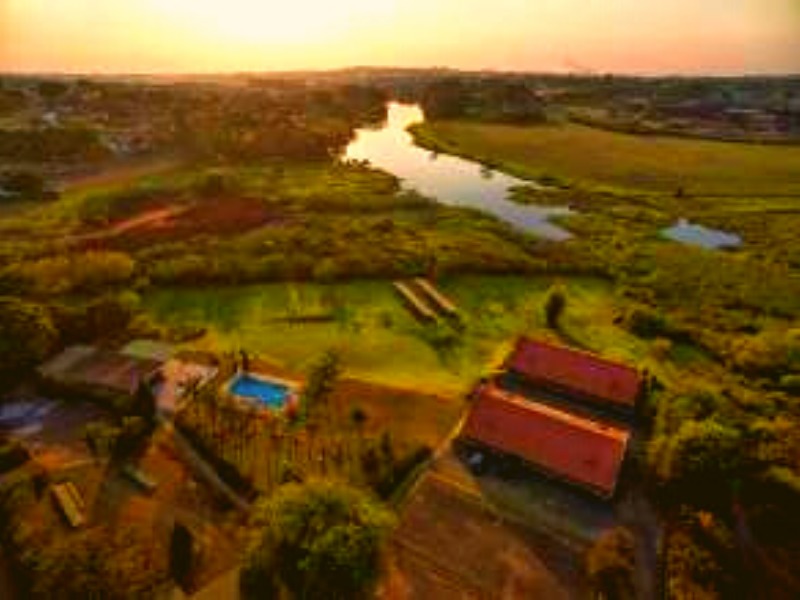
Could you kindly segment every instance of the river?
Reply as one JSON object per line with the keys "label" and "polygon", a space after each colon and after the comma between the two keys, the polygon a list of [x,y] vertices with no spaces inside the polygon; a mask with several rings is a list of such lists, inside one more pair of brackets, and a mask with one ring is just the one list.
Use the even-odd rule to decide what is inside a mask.
{"label": "river", "polygon": [[402,180],[404,186],[447,205],[470,207],[489,213],[519,229],[540,238],[557,241],[569,238],[568,232],[549,221],[550,217],[568,212],[567,208],[529,206],[516,203],[508,199],[510,187],[536,184],[488,168],[478,163],[453,156],[434,153],[417,146],[407,128],[424,120],[423,111],[416,105],[389,103],[387,121],[379,128],[360,128],[344,153],[347,160],[366,160],[372,165],[393,174]]}

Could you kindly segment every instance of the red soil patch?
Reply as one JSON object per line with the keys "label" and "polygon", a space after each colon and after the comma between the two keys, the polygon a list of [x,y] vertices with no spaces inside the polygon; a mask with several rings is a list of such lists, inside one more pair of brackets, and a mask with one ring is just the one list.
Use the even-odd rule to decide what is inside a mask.
{"label": "red soil patch", "polygon": [[135,248],[159,243],[184,240],[201,235],[231,235],[272,223],[282,222],[284,218],[264,205],[260,200],[251,198],[222,198],[205,200],[200,203],[184,206],[163,206],[153,207],[128,219],[113,224],[99,232],[80,236],[79,241],[90,242],[92,246],[105,246],[121,248]]}

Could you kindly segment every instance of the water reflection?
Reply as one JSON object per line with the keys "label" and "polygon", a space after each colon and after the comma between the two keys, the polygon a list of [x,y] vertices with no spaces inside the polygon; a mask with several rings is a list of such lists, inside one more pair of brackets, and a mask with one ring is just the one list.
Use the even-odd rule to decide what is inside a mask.
{"label": "water reflection", "polygon": [[491,169],[481,164],[449,155],[432,153],[415,145],[412,137],[406,130],[410,125],[424,121],[424,116],[419,106],[391,103],[388,107],[388,119],[381,129],[360,129],[354,141],[345,150],[345,158],[355,160],[365,160],[377,167],[392,173],[404,181],[404,185],[445,204],[471,207],[490,213],[522,230],[547,239],[563,240],[571,236],[568,232],[548,221],[548,217],[568,213],[567,208],[524,206],[508,200],[509,187],[532,184]]}
{"label": "water reflection", "polygon": [[735,248],[741,245],[742,241],[738,235],[710,228],[697,224],[691,223],[685,219],[680,219],[677,224],[662,231],[663,235],[670,239],[684,244],[697,246],[709,249]]}

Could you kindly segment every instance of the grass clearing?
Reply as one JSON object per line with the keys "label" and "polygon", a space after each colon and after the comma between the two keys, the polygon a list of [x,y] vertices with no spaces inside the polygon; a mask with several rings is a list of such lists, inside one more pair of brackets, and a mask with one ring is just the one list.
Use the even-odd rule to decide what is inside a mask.
{"label": "grass clearing", "polygon": [[679,187],[693,194],[773,194],[800,195],[800,147],[717,142],[653,136],[638,136],[612,132],[574,124],[566,124],[528,127],[451,121],[427,122],[412,128],[418,145],[486,162],[518,176],[534,179],[550,176],[568,182],[576,181],[596,186],[650,192],[672,193]]}
{"label": "grass clearing", "polygon": [[[190,346],[213,351],[247,349],[286,369],[303,373],[325,348],[336,348],[341,352],[348,375],[376,383],[443,394],[462,394],[478,376],[500,363],[515,337],[523,333],[546,334],[542,306],[544,297],[553,280],[545,277],[483,276],[461,276],[441,280],[440,287],[459,307],[466,326],[457,347],[448,353],[436,352],[424,327],[411,316],[387,280],[366,280],[335,284],[272,284],[227,288],[161,289],[146,295],[144,304],[157,321],[167,325],[206,329],[206,335]],[[566,283],[569,302],[563,325],[585,346],[604,351],[611,349],[624,358],[639,359],[647,352],[627,334],[610,323],[615,301],[610,285],[599,280],[573,279]]]}
{"label": "grass clearing", "polygon": [[[331,403],[334,408],[334,412],[347,420],[347,427],[353,427],[349,414],[356,406],[365,412],[366,420],[363,432],[367,437],[371,436],[375,437],[384,432],[388,432],[400,451],[407,451],[424,445],[434,449],[444,440],[454,427],[464,406],[461,402],[453,402],[450,398],[367,383],[352,379],[343,379],[335,386]],[[338,428],[345,427],[340,421]]]}

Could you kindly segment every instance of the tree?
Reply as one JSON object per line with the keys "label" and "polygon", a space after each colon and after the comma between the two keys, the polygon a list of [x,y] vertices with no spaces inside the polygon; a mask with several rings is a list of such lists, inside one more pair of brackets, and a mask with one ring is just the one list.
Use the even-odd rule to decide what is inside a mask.
{"label": "tree", "polygon": [[44,306],[9,297],[0,297],[0,377],[18,375],[40,363],[53,349],[58,338],[58,334],[53,324],[50,314]]}
{"label": "tree", "polygon": [[350,412],[350,418],[351,422],[355,428],[357,433],[359,445],[361,445],[361,440],[362,442],[365,427],[368,420],[368,416],[361,406],[354,406]]}
{"label": "tree", "polygon": [[565,292],[563,288],[560,284],[556,284],[549,289],[546,296],[544,308],[547,326],[556,330],[559,326],[559,322],[562,315],[566,308],[567,300]]}
{"label": "tree", "polygon": [[634,538],[630,531],[621,527],[605,531],[597,540],[590,550],[587,556],[587,573],[598,597],[610,600],[634,599],[635,592],[632,581],[635,565]]}
{"label": "tree", "polygon": [[450,119],[463,117],[467,107],[469,96],[467,88],[460,79],[452,78],[438,80],[430,84],[425,91],[422,102],[425,113],[430,119]]}
{"label": "tree", "polygon": [[148,424],[152,424],[155,419],[157,411],[157,399],[150,385],[147,381],[141,380],[137,387],[134,399],[134,411],[135,415],[142,417]]}
{"label": "tree", "polygon": [[46,194],[46,181],[43,175],[39,172],[26,169],[21,169],[0,173],[0,188],[12,194],[12,198],[31,199],[42,199]]}
{"label": "tree", "polygon": [[186,526],[181,523],[176,523],[173,528],[170,546],[170,568],[172,576],[180,585],[184,586],[188,583],[194,566],[195,558],[194,543],[192,533]]}
{"label": "tree", "polygon": [[65,94],[69,90],[68,86],[65,82],[54,80],[43,80],[38,83],[38,91],[40,95],[46,102],[51,103]]}
{"label": "tree", "polygon": [[303,395],[303,403],[306,411],[311,412],[318,406],[327,406],[333,391],[336,381],[341,373],[341,361],[337,352],[333,350],[327,350],[313,366],[309,374]]}
{"label": "tree", "polygon": [[365,493],[341,483],[319,480],[302,485],[288,484],[257,506],[255,521],[257,532],[242,573],[242,590],[245,598],[274,597],[283,588],[294,598],[319,598],[348,600],[367,597],[379,573],[382,545],[394,522],[392,515]]}
{"label": "tree", "polygon": [[513,123],[537,123],[545,121],[546,117],[543,104],[533,91],[524,84],[519,82],[498,82],[489,86],[483,99],[482,112],[489,118],[494,121]]}

